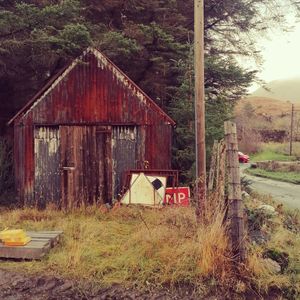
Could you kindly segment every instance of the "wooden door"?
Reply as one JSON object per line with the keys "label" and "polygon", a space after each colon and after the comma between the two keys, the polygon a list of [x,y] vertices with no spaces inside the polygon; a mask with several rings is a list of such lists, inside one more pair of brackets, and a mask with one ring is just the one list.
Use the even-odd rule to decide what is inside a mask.
{"label": "wooden door", "polygon": [[100,201],[103,203],[112,202],[112,164],[111,141],[111,129],[109,126],[101,127],[97,127],[96,132],[96,140],[97,152],[96,152],[98,163],[98,171],[97,175],[99,179],[98,184],[98,188],[99,192],[98,193]]}
{"label": "wooden door", "polygon": [[96,126],[60,126],[61,146],[61,156],[62,176],[61,180],[62,198],[62,205],[69,209],[75,207],[100,203],[104,203],[110,200],[110,190],[109,167],[109,163],[111,159],[108,149],[110,144],[109,132],[100,129]]}
{"label": "wooden door", "polygon": [[54,126],[50,127],[44,126],[40,126],[34,128],[34,153],[35,175],[34,187],[35,201],[36,206],[40,208],[45,208],[47,204],[51,203],[58,205],[60,201],[61,194],[60,175],[60,139],[59,128]]}

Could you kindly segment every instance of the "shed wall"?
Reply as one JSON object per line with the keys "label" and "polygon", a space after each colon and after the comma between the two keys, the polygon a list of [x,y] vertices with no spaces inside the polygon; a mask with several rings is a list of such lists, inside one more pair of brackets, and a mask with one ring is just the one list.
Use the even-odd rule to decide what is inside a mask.
{"label": "shed wall", "polygon": [[[63,126],[89,126],[93,125],[104,126],[139,126],[140,130],[139,141],[141,145],[136,151],[137,160],[141,164],[145,159],[149,162],[150,168],[169,169],[171,165],[171,142],[172,126],[169,121],[161,111],[147,101],[145,97],[132,82],[121,76],[110,63],[105,64],[99,61],[92,52],[83,57],[83,62],[78,64],[64,77],[47,90],[43,94],[27,111],[14,120],[14,152],[16,185],[20,198],[28,205],[35,205],[34,192],[34,165],[34,126]],[[120,156],[115,159],[122,159]]]}

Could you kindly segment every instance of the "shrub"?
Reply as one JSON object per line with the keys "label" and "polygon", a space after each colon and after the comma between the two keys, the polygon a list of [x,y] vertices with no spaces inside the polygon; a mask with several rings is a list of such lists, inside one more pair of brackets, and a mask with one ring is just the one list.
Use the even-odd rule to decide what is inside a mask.
{"label": "shrub", "polygon": [[252,180],[248,179],[246,176],[242,176],[244,177],[241,177],[241,186],[242,190],[248,193],[249,195],[252,191],[252,182],[253,184]]}
{"label": "shrub", "polygon": [[14,188],[13,168],[12,155],[12,148],[11,144],[8,140],[4,138],[0,138],[0,205],[3,204],[7,204],[8,200],[10,203],[9,195],[12,195]]}

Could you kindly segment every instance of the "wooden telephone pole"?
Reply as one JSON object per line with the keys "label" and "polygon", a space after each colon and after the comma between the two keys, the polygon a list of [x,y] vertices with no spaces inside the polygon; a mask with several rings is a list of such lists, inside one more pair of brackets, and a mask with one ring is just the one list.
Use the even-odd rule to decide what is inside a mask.
{"label": "wooden telephone pole", "polygon": [[197,208],[196,213],[199,219],[201,214],[203,215],[205,209],[206,195],[206,158],[205,135],[205,103],[204,80],[204,0],[194,0],[194,57],[195,79],[195,126],[196,148],[196,175],[197,183],[196,190]]}

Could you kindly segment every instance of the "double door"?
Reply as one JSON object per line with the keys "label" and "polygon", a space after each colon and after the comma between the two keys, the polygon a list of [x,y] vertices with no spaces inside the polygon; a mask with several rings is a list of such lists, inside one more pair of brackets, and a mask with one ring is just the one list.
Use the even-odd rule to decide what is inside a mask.
{"label": "double door", "polygon": [[82,205],[89,205],[109,202],[114,198],[116,198],[122,187],[122,177],[125,171],[136,167],[137,155],[137,128],[133,126],[39,126],[35,128],[34,152],[35,168],[35,202],[38,207],[43,208],[52,203],[59,207],[68,209]]}

